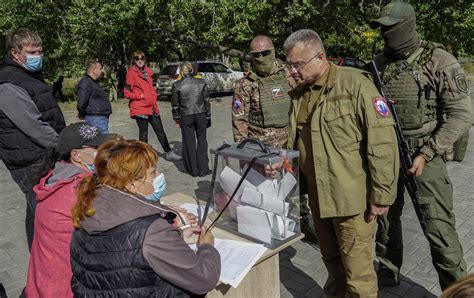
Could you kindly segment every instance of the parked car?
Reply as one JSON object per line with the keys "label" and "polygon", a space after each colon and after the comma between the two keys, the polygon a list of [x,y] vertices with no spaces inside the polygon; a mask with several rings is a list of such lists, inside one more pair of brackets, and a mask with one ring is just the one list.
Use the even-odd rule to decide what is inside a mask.
{"label": "parked car", "polygon": [[357,58],[343,57],[339,57],[335,58],[328,58],[329,61],[331,61],[337,65],[342,66],[348,66],[357,68],[361,68],[362,66],[366,64],[363,60]]}
{"label": "parked car", "polygon": [[[196,61],[192,63],[197,75],[200,76],[206,80],[210,94],[222,93],[227,92],[232,92],[236,81],[243,76],[243,72],[235,71],[219,62],[211,61]],[[179,79],[179,66],[182,62],[174,62],[172,63],[168,63],[161,71],[158,76],[157,83],[157,88],[159,96],[163,97],[167,97],[171,96],[171,89],[174,82]]]}

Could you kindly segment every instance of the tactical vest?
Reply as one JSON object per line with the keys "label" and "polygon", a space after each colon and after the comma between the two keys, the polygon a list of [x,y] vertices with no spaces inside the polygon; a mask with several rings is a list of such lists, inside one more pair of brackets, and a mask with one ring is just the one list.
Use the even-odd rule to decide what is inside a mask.
{"label": "tactical vest", "polygon": [[277,128],[282,128],[288,126],[289,118],[290,99],[288,93],[290,89],[283,70],[280,71],[266,77],[261,77],[254,74],[257,79],[259,86],[259,109],[249,111],[249,124],[263,128],[268,128],[272,127]]}
{"label": "tactical vest", "polygon": [[431,86],[428,78],[423,70],[423,66],[430,60],[435,48],[439,46],[429,42],[423,42],[419,49],[405,60],[399,61],[389,64],[383,73],[384,90],[386,95],[395,102],[401,127],[405,132],[409,130],[419,130],[419,133],[414,134],[410,134],[410,137],[424,137],[430,134],[436,128],[440,115],[437,114],[437,102],[436,93]]}

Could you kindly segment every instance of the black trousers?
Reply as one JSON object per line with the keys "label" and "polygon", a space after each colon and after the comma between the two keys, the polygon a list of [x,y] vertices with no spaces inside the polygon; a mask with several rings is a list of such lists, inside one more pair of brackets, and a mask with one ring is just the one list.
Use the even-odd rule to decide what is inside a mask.
{"label": "black trousers", "polygon": [[31,250],[32,243],[34,235],[34,220],[36,205],[36,195],[33,190],[34,185],[33,182],[33,176],[35,176],[38,169],[41,163],[37,163],[28,166],[10,171],[12,177],[16,184],[20,187],[21,191],[25,194],[26,202],[26,211],[25,224],[27,240],[29,250]]}
{"label": "black trousers", "polygon": [[209,161],[207,153],[208,148],[207,137],[207,130],[206,113],[202,113],[198,114],[190,115],[182,117],[180,122],[182,137],[182,155],[184,167],[193,176],[203,176],[208,174],[209,169],[208,165]]}
{"label": "black trousers", "polygon": [[165,152],[169,152],[170,148],[167,137],[164,130],[160,115],[151,115],[146,118],[139,117],[135,117],[139,130],[139,140],[148,143],[148,123],[150,123],[164,151]]}

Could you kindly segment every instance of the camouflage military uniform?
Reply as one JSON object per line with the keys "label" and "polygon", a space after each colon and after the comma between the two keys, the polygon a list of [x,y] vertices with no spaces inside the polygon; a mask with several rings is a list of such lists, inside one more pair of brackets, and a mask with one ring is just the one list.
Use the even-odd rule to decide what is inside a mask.
{"label": "camouflage military uniform", "polygon": [[[453,211],[453,187],[446,168],[447,151],[453,144],[470,126],[470,101],[464,72],[457,60],[443,49],[433,43],[423,42],[421,47],[405,60],[392,62],[381,53],[374,59],[382,72],[386,95],[394,100],[404,135],[411,148],[414,157],[421,154],[426,161],[422,175],[418,177],[421,211],[427,219],[422,225],[430,246],[433,264],[439,275],[441,288],[444,288],[466,274],[466,265],[463,259],[463,252],[455,228],[455,217]],[[396,285],[399,281],[399,274],[403,256],[403,242],[400,218],[404,203],[404,181],[401,175],[396,201],[386,216],[378,218],[379,228],[377,236],[377,255],[380,261],[379,278],[387,280],[387,285]]]}
{"label": "camouflage military uniform", "polygon": [[[257,114],[261,112],[260,98],[261,94],[259,76],[251,71],[247,71],[244,76],[236,84],[234,91],[234,95],[232,103],[232,122],[234,139],[236,142],[248,137],[257,139],[261,141],[266,145],[278,148],[282,148],[286,142],[288,133],[287,128],[287,124],[282,127],[265,127],[262,125],[254,125],[249,117],[253,114]],[[273,74],[280,73],[286,73],[281,61],[277,59],[275,62],[276,66]],[[289,109],[289,98],[287,94],[290,88],[286,82],[286,86],[282,86],[282,96],[286,96],[288,100],[288,111]],[[288,114],[286,113],[285,117],[288,119]]]}

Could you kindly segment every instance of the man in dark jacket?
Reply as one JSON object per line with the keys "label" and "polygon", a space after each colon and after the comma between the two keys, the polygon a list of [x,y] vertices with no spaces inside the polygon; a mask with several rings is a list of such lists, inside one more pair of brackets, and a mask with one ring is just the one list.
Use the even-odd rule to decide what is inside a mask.
{"label": "man in dark jacket", "polygon": [[34,212],[36,204],[32,181],[33,173],[38,167],[46,152],[47,147],[55,144],[59,132],[64,128],[65,124],[63,115],[53,96],[50,88],[40,76],[43,63],[42,40],[37,34],[25,28],[21,28],[8,35],[6,41],[7,55],[4,60],[4,65],[0,70],[0,157],[10,172],[13,179],[19,186],[26,197],[27,204],[25,225],[29,248],[32,243],[34,227]]}
{"label": "man in dark jacket", "polygon": [[86,67],[86,73],[77,85],[77,95],[78,97],[77,102],[78,118],[82,120],[85,119],[85,122],[91,125],[98,127],[101,133],[106,134],[108,133],[108,128],[109,116],[112,112],[111,105],[108,99],[108,95],[98,83],[98,81],[103,77],[103,71],[102,64],[95,60],[88,60]]}

